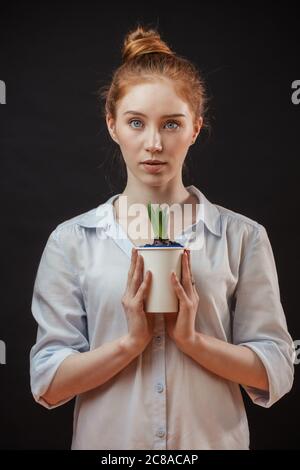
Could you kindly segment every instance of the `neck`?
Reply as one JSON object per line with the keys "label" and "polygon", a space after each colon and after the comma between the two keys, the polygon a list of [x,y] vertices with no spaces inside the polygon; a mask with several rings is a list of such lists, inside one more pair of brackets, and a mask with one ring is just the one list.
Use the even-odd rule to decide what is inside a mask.
{"label": "neck", "polygon": [[179,188],[160,188],[144,188],[135,187],[134,189],[130,189],[126,187],[123,192],[120,196],[127,196],[127,203],[129,207],[133,204],[137,203],[146,205],[150,202],[153,204],[161,204],[165,203],[169,205],[176,203],[182,204],[186,202],[191,196],[189,192],[183,186]]}
{"label": "neck", "polygon": [[174,203],[184,203],[191,196],[184,186],[181,177],[173,179],[162,185],[148,185],[136,178],[128,170],[128,175],[126,187],[120,196],[126,196],[128,207],[132,204],[138,203],[147,205],[150,200],[152,204],[161,204],[165,203],[170,205]]}

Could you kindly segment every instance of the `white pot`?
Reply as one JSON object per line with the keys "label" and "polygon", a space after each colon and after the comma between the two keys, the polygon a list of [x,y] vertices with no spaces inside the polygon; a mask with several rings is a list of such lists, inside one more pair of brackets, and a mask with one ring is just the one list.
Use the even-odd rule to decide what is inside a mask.
{"label": "white pot", "polygon": [[179,305],[177,296],[174,289],[174,285],[171,279],[171,272],[175,271],[179,280],[181,280],[181,261],[184,250],[184,247],[138,247],[137,250],[139,254],[143,257],[144,263],[144,276],[148,270],[152,272],[151,286],[147,297],[145,300],[145,312],[150,313],[159,313],[178,312]]}

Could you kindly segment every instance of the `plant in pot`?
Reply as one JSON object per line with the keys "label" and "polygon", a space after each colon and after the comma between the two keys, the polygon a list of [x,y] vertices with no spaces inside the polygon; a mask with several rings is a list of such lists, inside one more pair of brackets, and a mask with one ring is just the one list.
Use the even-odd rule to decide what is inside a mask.
{"label": "plant in pot", "polygon": [[177,242],[170,240],[168,234],[168,223],[169,217],[167,208],[161,209],[160,205],[155,209],[150,202],[147,205],[148,214],[154,233],[154,240],[152,244],[146,244],[138,247],[137,250],[144,260],[144,274],[149,270],[152,274],[152,281],[148,296],[145,302],[145,311],[149,313],[157,313],[178,312],[178,300],[171,281],[171,272],[174,271],[180,280],[181,276],[181,260],[184,250],[184,246]]}

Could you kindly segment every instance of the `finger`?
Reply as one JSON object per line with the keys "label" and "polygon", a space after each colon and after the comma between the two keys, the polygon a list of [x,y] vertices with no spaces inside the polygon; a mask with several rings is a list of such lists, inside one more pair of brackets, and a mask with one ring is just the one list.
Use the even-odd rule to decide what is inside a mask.
{"label": "finger", "polygon": [[191,274],[191,268],[190,255],[190,251],[189,249],[185,249],[185,254],[186,252],[188,256],[187,257],[188,263],[188,267]]}
{"label": "finger", "polygon": [[191,254],[190,249],[187,250],[188,256],[188,262],[191,275],[192,274],[191,265],[191,260],[190,256]]}
{"label": "finger", "polygon": [[191,282],[191,285],[193,290],[196,289],[195,283],[194,285],[192,282],[192,277],[193,279],[191,264],[191,260],[190,255],[191,257],[191,253],[190,249],[187,249],[186,251],[188,255],[188,266],[189,274],[189,278]]}
{"label": "finger", "polygon": [[182,269],[181,280],[184,287],[187,287],[188,275],[186,259],[186,252],[185,249],[182,255]]}
{"label": "finger", "polygon": [[193,291],[193,287],[192,282],[190,268],[189,269],[188,254],[186,250],[183,255],[183,262],[182,273],[183,271],[182,280],[183,278],[182,283],[184,288],[188,296],[190,297]]}
{"label": "finger", "polygon": [[[186,251],[188,252],[188,254],[189,268],[190,274],[191,280],[193,276],[192,274],[191,261],[191,253],[190,249]],[[193,290],[196,290],[196,285],[194,284],[192,284]]]}
{"label": "finger", "polygon": [[177,278],[176,272],[175,274],[173,270],[172,275],[172,280],[174,288],[175,291],[179,299],[182,303],[188,303],[189,301],[189,299],[183,287],[179,281],[178,276]]}
{"label": "finger", "polygon": [[127,288],[128,288],[131,282],[135,269],[135,267],[137,259],[137,251],[134,247],[132,250],[131,257],[131,261],[130,268],[128,273],[127,284]]}
{"label": "finger", "polygon": [[138,301],[143,301],[147,296],[149,292],[151,284],[152,276],[152,275],[151,271],[147,271],[145,275],[145,277],[143,281],[140,285],[136,293],[135,298]]}
{"label": "finger", "polygon": [[135,268],[129,289],[131,296],[135,296],[143,280],[143,257],[137,253],[137,258],[135,266]]}

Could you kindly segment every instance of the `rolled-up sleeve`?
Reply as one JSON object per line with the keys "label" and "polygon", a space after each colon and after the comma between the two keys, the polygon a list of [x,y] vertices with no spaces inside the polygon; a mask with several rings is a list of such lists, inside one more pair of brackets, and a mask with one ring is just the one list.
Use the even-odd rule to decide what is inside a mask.
{"label": "rolled-up sleeve", "polygon": [[268,376],[269,386],[269,392],[241,384],[253,402],[258,405],[268,408],[290,391],[293,383],[294,374],[293,355],[293,342],[288,330],[285,316],[281,302],[276,266],[271,245],[265,227],[257,223],[257,227],[251,227],[246,238],[243,258],[240,264],[239,278],[235,295],[235,308],[233,314],[233,344],[242,345],[251,349],[257,354],[264,365]]}
{"label": "rolled-up sleeve", "polygon": [[89,350],[85,306],[77,275],[67,258],[61,246],[60,237],[60,229],[56,228],[49,236],[40,261],[33,289],[32,308],[32,313],[38,325],[37,338],[36,343],[30,351],[30,372],[31,390],[35,400],[42,405],[50,409],[61,405],[73,398],[72,396],[54,405],[48,404],[42,397],[47,390],[60,364],[67,356]]}

